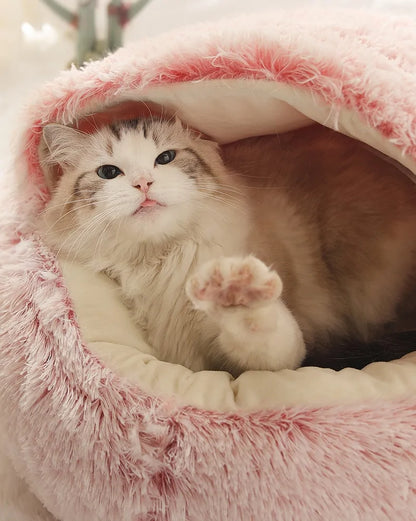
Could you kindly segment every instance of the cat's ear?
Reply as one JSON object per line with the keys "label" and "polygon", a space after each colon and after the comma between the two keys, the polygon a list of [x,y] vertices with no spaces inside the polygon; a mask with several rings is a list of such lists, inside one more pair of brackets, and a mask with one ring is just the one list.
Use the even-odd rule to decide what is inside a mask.
{"label": "cat's ear", "polygon": [[177,126],[182,127],[183,129],[183,124],[180,118],[175,114],[174,117],[174,125]]}
{"label": "cat's ear", "polygon": [[212,141],[210,137],[209,137],[201,131],[187,125],[179,119],[179,117],[175,115],[174,120],[174,126],[179,130],[183,131],[184,129],[195,139],[200,139]]}
{"label": "cat's ear", "polygon": [[87,136],[78,131],[66,126],[57,124],[47,124],[43,130],[43,138],[40,145],[39,151],[39,155],[47,186],[52,191],[56,186],[63,171],[69,167],[76,165],[82,152],[86,147]]}
{"label": "cat's ear", "polygon": [[185,127],[184,123],[180,120],[178,116],[175,114],[173,117],[173,124],[174,128],[182,132]]}
{"label": "cat's ear", "polygon": [[79,158],[85,149],[88,136],[85,134],[70,127],[54,123],[46,125],[43,129],[43,138],[45,146],[43,156],[43,160],[50,164],[58,164],[64,169],[69,166],[75,166],[78,162]]}

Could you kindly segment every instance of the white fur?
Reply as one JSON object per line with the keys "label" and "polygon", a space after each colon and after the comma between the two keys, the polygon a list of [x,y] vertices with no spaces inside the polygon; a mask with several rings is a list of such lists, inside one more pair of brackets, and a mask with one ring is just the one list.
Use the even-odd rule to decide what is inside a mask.
{"label": "white fur", "polygon": [[[198,139],[177,123],[161,126],[156,122],[152,128],[157,136],[156,140],[137,130],[124,131],[118,140],[107,127],[89,136],[58,125],[47,126],[43,136],[50,151],[45,163],[58,162],[65,171],[45,215],[47,238],[52,245],[68,256],[80,258],[95,270],[105,270],[120,283],[121,290],[137,322],[146,332],[148,341],[157,351],[161,359],[182,364],[195,370],[224,365],[230,369],[276,369],[299,366],[305,352],[303,340],[298,325],[281,300],[265,299],[260,310],[253,302],[243,309],[238,304],[217,314],[192,306],[185,292],[185,286],[189,276],[211,259],[245,254],[250,226],[241,195],[236,195],[222,184],[222,177],[227,175],[214,144]],[[183,172],[177,165],[181,159],[180,152],[191,146],[215,172],[215,180],[210,174],[199,172],[197,180]],[[94,185],[94,207],[90,204],[88,193],[68,206],[76,182],[81,189],[84,183]],[[115,164],[124,173],[113,179],[100,180],[96,172],[98,165]],[[178,160],[165,165],[155,165],[155,158],[166,149],[178,149]],[[147,196],[135,186],[148,181],[147,197],[160,203],[158,207],[137,211]],[[258,259],[250,258],[250,269],[261,272],[260,277],[271,276],[269,271]],[[182,161],[195,161],[195,155],[183,152]],[[281,293],[281,280],[274,275],[279,282],[276,295]]]}
{"label": "white fur", "polygon": [[[246,178],[225,167],[214,143],[203,140],[177,122],[148,121],[133,130],[127,125],[115,133],[106,127],[89,136],[55,124],[43,134],[50,153],[45,158],[46,165],[58,161],[64,173],[45,215],[47,241],[67,257],[76,257],[95,270],[104,271],[119,282],[123,296],[150,343],[162,360],[179,363],[193,369],[226,368],[235,373],[245,369],[277,369],[298,367],[305,354],[304,340],[311,349],[325,349],[336,338],[369,339],[395,320],[413,270],[414,250],[409,247],[416,219],[413,194],[408,191],[407,180],[391,177],[390,166],[358,148],[352,141],[322,129],[305,129],[292,136],[280,136],[279,147],[274,136],[259,140],[255,138],[223,150],[225,165],[230,161]],[[99,165],[116,165],[122,173],[113,179],[103,180],[97,174]],[[252,283],[256,278],[276,285],[272,301],[266,286],[260,300]],[[161,165],[155,160],[165,150],[175,150],[175,160]],[[399,209],[385,210],[393,190],[402,201]],[[218,273],[223,282],[227,298],[212,292]],[[279,277],[254,257],[243,258],[252,251],[278,271]],[[198,292],[198,286],[211,285],[210,300]],[[313,180],[304,176],[304,165],[312,165]],[[194,307],[184,291],[188,278],[195,275],[188,291]],[[239,295],[231,305],[226,299],[236,291]],[[406,316],[414,304],[403,301]],[[375,190],[372,180],[376,172],[380,180]],[[284,301],[278,298],[282,290],[281,276],[284,284]],[[309,184],[306,198],[304,182]],[[330,194],[326,187],[333,181]],[[242,277],[234,277],[241,269]]]}
{"label": "white fur", "polygon": [[[283,368],[293,368],[300,365],[305,355],[305,347],[299,326],[293,316],[280,298],[283,286],[280,278],[277,273],[270,270],[258,259],[252,256],[246,257],[226,257],[207,262],[187,282],[187,293],[196,308],[204,311],[216,321],[220,328],[219,342],[222,352],[240,368],[277,370]],[[258,290],[257,296],[244,294],[247,289]],[[209,295],[203,293],[207,288],[212,290]],[[219,284],[217,278],[222,278]],[[222,300],[228,301],[226,305]]]}

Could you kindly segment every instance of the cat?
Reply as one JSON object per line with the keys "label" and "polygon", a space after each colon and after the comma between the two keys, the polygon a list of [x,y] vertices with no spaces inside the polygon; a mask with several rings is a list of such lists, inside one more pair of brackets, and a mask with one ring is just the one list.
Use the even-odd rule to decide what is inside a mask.
{"label": "cat", "polygon": [[236,375],[246,370],[297,369],[308,354],[329,352],[335,344],[348,340],[365,342],[385,333],[413,328],[416,249],[416,193],[412,182],[389,163],[346,136],[317,125],[284,134],[249,138],[222,147],[175,119],[136,119],[105,124],[89,135],[67,126],[52,123],[43,128],[42,162],[53,195],[43,214],[41,231],[46,241],[56,252],[106,274],[118,282],[126,305],[160,359],[185,366],[193,370],[224,369]]}

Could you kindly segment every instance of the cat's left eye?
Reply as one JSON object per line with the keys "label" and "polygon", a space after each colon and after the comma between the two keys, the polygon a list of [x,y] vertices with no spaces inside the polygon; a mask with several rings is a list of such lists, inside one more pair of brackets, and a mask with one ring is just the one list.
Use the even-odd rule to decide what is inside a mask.
{"label": "cat's left eye", "polygon": [[98,176],[104,179],[112,179],[124,173],[116,166],[112,165],[102,165],[96,171]]}
{"label": "cat's left eye", "polygon": [[167,150],[158,155],[155,161],[155,164],[164,165],[170,163],[176,157],[176,153],[175,150]]}

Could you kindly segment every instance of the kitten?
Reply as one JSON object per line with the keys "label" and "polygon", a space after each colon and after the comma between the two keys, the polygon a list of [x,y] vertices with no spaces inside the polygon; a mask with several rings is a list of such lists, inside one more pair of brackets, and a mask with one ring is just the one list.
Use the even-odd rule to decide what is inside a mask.
{"label": "kitten", "polygon": [[124,299],[160,359],[197,369],[227,369],[236,375],[247,369],[297,368],[307,354],[331,349],[331,345],[347,339],[368,340],[385,331],[409,327],[414,317],[416,194],[411,181],[355,141],[317,125],[279,136],[252,138],[220,148],[176,121],[142,119],[117,122],[88,135],[56,123],[44,127],[43,163],[54,191],[44,214],[43,233],[50,246],[67,257],[77,259],[97,271],[103,271],[118,282]]}

